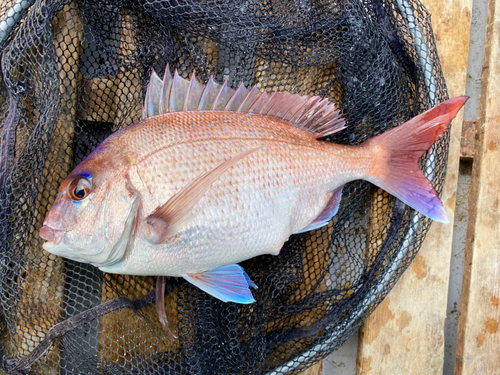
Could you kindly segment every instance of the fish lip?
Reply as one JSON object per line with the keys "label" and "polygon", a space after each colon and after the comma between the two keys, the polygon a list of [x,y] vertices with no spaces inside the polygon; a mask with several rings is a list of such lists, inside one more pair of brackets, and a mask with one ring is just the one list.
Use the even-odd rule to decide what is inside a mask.
{"label": "fish lip", "polygon": [[53,243],[54,246],[59,244],[66,231],[54,229],[46,225],[43,225],[39,232],[39,236],[43,239],[47,241],[47,243]]}

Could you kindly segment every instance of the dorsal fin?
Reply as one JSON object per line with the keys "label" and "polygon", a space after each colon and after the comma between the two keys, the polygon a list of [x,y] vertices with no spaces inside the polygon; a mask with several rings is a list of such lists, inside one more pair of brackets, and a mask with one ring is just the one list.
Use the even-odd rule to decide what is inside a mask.
{"label": "dorsal fin", "polygon": [[227,80],[221,85],[217,84],[211,76],[206,85],[198,83],[194,71],[190,80],[183,79],[175,70],[173,77],[167,64],[163,81],[153,70],[146,94],[143,109],[143,119],[160,114],[171,112],[202,110],[227,111],[251,113],[279,118],[297,127],[314,133],[317,139],[337,132],[345,128],[345,122],[335,104],[326,99],[316,96],[301,96],[297,94],[283,93],[276,92],[272,94],[260,92],[255,85],[250,91],[242,84],[235,90],[227,87]]}

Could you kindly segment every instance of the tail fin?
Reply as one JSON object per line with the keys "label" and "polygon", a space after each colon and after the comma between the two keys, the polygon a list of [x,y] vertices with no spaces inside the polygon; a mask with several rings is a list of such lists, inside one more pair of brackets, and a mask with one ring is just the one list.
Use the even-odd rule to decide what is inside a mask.
{"label": "tail fin", "polygon": [[419,168],[418,163],[419,159],[448,128],[451,121],[469,98],[464,96],[448,100],[429,110],[413,118],[401,125],[366,142],[365,145],[374,149],[375,157],[382,159],[372,176],[368,180],[395,196],[406,204],[432,219],[444,223],[448,222],[442,203],[433,187]]}

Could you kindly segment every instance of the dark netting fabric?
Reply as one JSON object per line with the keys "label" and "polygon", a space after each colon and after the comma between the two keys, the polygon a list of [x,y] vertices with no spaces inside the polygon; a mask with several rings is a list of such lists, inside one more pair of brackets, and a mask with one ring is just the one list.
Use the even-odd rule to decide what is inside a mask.
{"label": "dark netting fabric", "polygon": [[[428,15],[417,0],[165,0],[77,1],[7,0],[0,5],[1,78],[0,83],[0,238],[1,366],[7,373],[62,374],[275,374],[298,373],[337,348],[353,333],[391,289],[418,251],[430,222],[368,182],[352,182],[345,187],[339,214],[324,228],[291,237],[277,257],[263,256],[242,263],[259,288],[253,293],[257,302],[249,305],[222,303],[182,280],[170,279],[166,294],[166,309],[176,340],[161,329],[154,304],[154,278],[106,274],[90,266],[45,253],[38,232],[62,182],[71,170],[109,134],[141,119],[141,105],[152,67],[162,76],[167,63],[186,79],[194,69],[204,83],[212,74],[219,83],[227,78],[234,89],[241,81],[269,92],[282,91],[327,97],[338,103],[347,121],[347,129],[328,140],[357,145],[447,98]],[[421,160],[421,166],[439,192],[442,188],[447,154],[447,136]]]}

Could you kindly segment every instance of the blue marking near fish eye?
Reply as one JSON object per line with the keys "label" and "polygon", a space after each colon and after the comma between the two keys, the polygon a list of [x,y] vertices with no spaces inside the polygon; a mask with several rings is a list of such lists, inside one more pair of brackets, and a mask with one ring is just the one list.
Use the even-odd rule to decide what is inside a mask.
{"label": "blue marking near fish eye", "polygon": [[81,173],[80,173],[76,176],[84,177],[88,179],[91,179],[92,178],[92,174],[88,172],[83,172]]}
{"label": "blue marking near fish eye", "polygon": [[78,205],[82,203],[83,201],[84,200],[79,201],[75,200],[72,200],[73,203]]}

